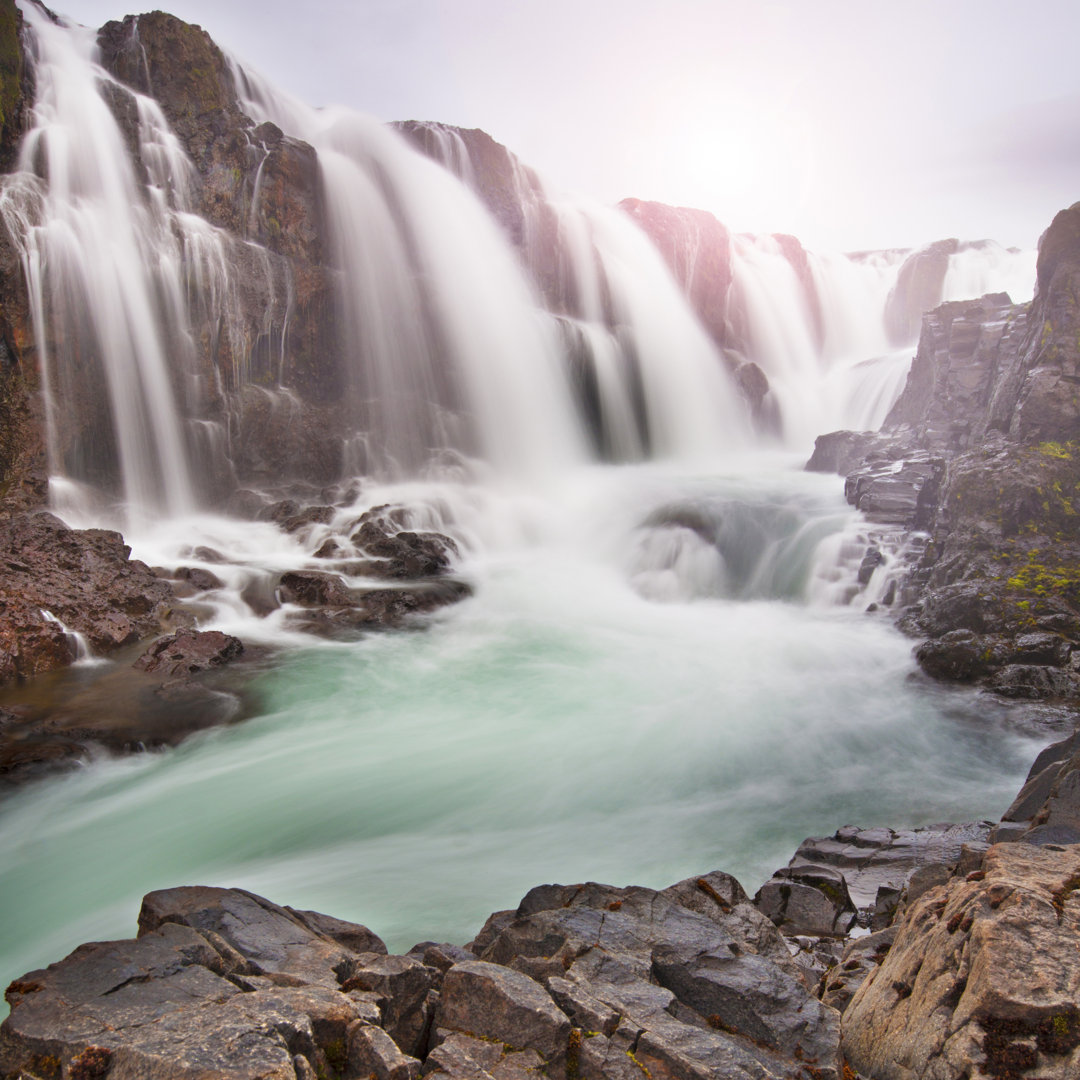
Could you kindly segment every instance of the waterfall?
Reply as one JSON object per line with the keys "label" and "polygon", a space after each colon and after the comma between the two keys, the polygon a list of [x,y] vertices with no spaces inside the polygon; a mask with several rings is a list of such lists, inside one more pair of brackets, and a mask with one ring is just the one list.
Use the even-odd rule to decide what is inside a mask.
{"label": "waterfall", "polygon": [[[27,4],[37,96],[17,172],[0,180],[0,213],[21,257],[31,328],[18,342],[41,375],[54,506],[72,523],[111,521],[109,499],[125,504],[124,539],[149,566],[194,570],[213,586],[175,601],[206,627],[238,635],[258,659],[214,674],[212,716],[256,713],[169,752],[92,760],[59,783],[27,784],[0,812],[0,907],[9,923],[0,951],[4,983],[86,941],[125,935],[139,893],[183,882],[234,885],[371,925],[403,952],[423,935],[460,942],[539,880],[631,879],[658,886],[720,866],[752,889],[804,838],[844,823],[895,824],[985,817],[1015,792],[1028,756],[987,723],[986,701],[958,687],[943,697],[917,678],[909,641],[851,601],[866,545],[837,477],[802,471],[807,440],[832,426],[871,426],[893,399],[912,352],[889,347],[883,317],[906,253],[819,257],[784,238],[735,238],[730,285],[704,318],[685,298],[708,280],[700,235],[670,263],[629,215],[553,189],[505,153],[506,200],[493,206],[471,133],[422,124],[432,155],[419,154],[402,134],[345,109],[311,110],[233,63],[244,118],[224,117],[235,156],[198,170],[159,105],[106,72],[91,31],[56,26]],[[378,579],[352,539],[375,506],[396,528],[446,533],[455,552],[449,582],[469,598],[425,616],[423,634],[335,622],[336,602],[318,610],[282,600],[286,572],[334,576],[351,600],[368,590],[434,590],[435,583]],[[66,709],[92,732],[95,722],[203,716],[208,698],[156,693],[124,655],[104,661]],[[766,372],[787,443],[781,450],[754,435],[738,378],[751,361]],[[266,216],[300,162],[314,209],[299,227]],[[319,445],[291,472],[291,454],[306,440]],[[440,888],[414,889],[418,865]]]}
{"label": "waterfall", "polygon": [[[103,96],[102,87],[115,85],[94,61],[95,35],[82,29],[60,29],[30,7],[25,14],[34,31],[37,93],[30,130],[23,142],[18,172],[6,179],[0,213],[21,247],[46,403],[50,471],[77,480],[95,482],[107,477],[115,460],[124,501],[130,506],[176,514],[190,508],[194,497],[172,372],[191,360],[189,331],[183,320],[183,242],[174,230],[185,195],[188,164],[178,152],[158,106],[148,99],[138,98],[138,134],[150,166],[148,184],[138,176],[121,131]],[[103,378],[108,402],[100,402],[95,385]]]}
{"label": "waterfall", "polygon": [[1030,299],[1034,288],[1036,250],[1024,251],[1004,248],[992,241],[983,241],[963,246],[949,257],[949,262],[943,289],[943,301],[964,300],[978,297],[991,292],[1007,292],[1014,303]]}
{"label": "waterfall", "polygon": [[[914,348],[889,346],[884,313],[907,252],[816,256],[789,238],[735,237],[729,294],[718,299],[731,334],[718,341],[686,302],[699,249],[677,253],[686,281],[682,290],[660,253],[626,214],[553,189],[507,154],[519,221],[510,237],[483,202],[484,175],[470,139],[440,124],[419,125],[431,156],[420,154],[392,129],[344,108],[312,110],[231,61],[232,76],[245,113],[315,147],[325,220],[327,269],[334,279],[336,314],[312,377],[340,386],[340,403],[322,435],[336,447],[328,472],[356,469],[390,479],[463,464],[509,477],[556,475],[591,457],[620,463],[652,459],[708,461],[752,443],[748,410],[731,376],[732,362],[752,361],[766,373],[785,446],[802,450],[824,429],[877,427],[899,391]],[[296,300],[293,263],[255,240],[270,148],[258,129],[241,128],[250,152],[245,236],[232,234],[201,217],[198,175],[157,102],[118,83],[101,65],[91,31],[57,26],[31,7],[37,98],[16,173],[4,179],[0,212],[21,253],[45,405],[54,500],[108,491],[121,497],[129,515],[180,514],[243,483],[243,442],[264,399],[288,401],[294,434],[313,422],[289,377],[290,331]],[[963,246],[951,257],[944,295],[1017,282],[1030,262],[985,243]],[[247,296],[257,278],[262,304]]]}
{"label": "waterfall", "polygon": [[[917,344],[914,339],[897,349],[889,340],[886,314],[904,267],[921,253],[899,250],[848,255],[808,253],[791,238],[740,236],[735,239],[732,262],[733,281],[727,304],[735,347],[764,370],[780,412],[785,443],[798,447],[807,446],[817,434],[835,429],[877,430],[902,388]],[[990,241],[963,245],[949,257],[943,284],[928,309],[945,300],[974,298],[993,291],[1008,291],[1016,303],[1030,298],[1034,285],[1035,252],[1008,251]]]}

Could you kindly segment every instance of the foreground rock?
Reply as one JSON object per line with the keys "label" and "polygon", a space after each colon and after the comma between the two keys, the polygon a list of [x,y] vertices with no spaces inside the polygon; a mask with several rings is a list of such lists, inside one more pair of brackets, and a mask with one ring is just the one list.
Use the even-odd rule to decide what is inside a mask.
{"label": "foreground rock", "polygon": [[[781,918],[787,937],[766,916],[775,899],[767,885],[752,904],[735,879],[718,871],[661,890],[596,884],[544,885],[530,891],[515,910],[494,913],[467,947],[423,941],[405,955],[392,955],[368,928],[318,913],[281,907],[244,890],[188,886],[151,893],[142,902],[137,940],[86,944],[59,963],[16,979],[6,990],[12,1013],[0,1028],[0,1077],[79,1078],[329,1077],[410,1080],[430,1074],[454,1080],[642,1080],[852,1080],[1073,1080],[1080,1072],[1080,844],[1057,843],[1077,821],[1080,733],[1044,750],[994,837],[1012,842],[985,843],[989,822],[905,830],[843,828],[832,837],[806,841],[773,883],[818,891],[819,901],[788,896],[787,913],[809,912],[809,924]],[[843,937],[852,919],[875,926],[874,933]]]}
{"label": "foreground rock", "polygon": [[884,961],[859,989],[844,1016],[844,1051],[853,1068],[878,1080],[993,1078],[1038,1077],[1042,1080],[1068,1080],[1080,1074],[1080,967],[1075,960],[1080,944],[1080,847],[1049,849],[1026,844],[1004,844],[989,850],[983,869],[927,892],[908,912]]}
{"label": "foreground rock", "polygon": [[750,905],[734,878],[713,873],[660,891],[595,885],[542,887],[528,894],[517,911],[495,915],[469,949],[426,944],[407,956],[391,956],[368,929],[317,914],[282,908],[245,891],[191,887],[150,894],[143,903],[137,940],[84,945],[64,961],[15,981],[7,990],[12,1012],[0,1031],[0,1075],[76,1075],[166,1077],[368,1077],[407,1080],[423,1072],[479,1080],[546,1075],[552,1078],[724,1077],[769,1080],[839,1077],[839,1015],[810,996],[774,927]]}
{"label": "foreground rock", "polygon": [[92,651],[103,654],[161,631],[174,616],[172,589],[143,563],[130,558],[130,550],[119,533],[99,529],[72,530],[50,512],[18,515],[0,525],[0,552],[5,568],[0,584],[0,682],[23,678],[69,664],[76,657],[79,646],[72,632],[81,634]]}

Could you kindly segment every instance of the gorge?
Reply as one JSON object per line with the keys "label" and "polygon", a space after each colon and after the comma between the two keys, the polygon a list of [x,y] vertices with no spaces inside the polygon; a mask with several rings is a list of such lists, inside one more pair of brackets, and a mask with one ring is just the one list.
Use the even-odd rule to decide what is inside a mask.
{"label": "gorge", "polygon": [[[2,968],[17,1021],[58,1025],[30,971],[87,942],[129,934],[142,894],[172,889],[140,925],[146,937],[247,996],[312,985],[353,999],[306,1051],[294,1037],[272,1069],[410,1075],[371,1031],[391,1030],[398,1053],[420,1060],[436,1005],[397,1008],[381,980],[412,974],[447,1003],[436,1027],[485,1035],[466,1018],[449,1019],[452,983],[504,978],[468,965],[547,959],[513,968],[555,995],[541,1055],[557,1075],[625,1075],[605,1057],[619,1027],[551,989],[582,957],[532,951],[497,925],[473,954],[362,963],[374,944],[306,909],[373,926],[396,953],[429,936],[462,944],[539,881],[628,881],[646,889],[533,896],[521,918],[574,907],[678,923],[694,903],[664,886],[702,874],[785,979],[799,979],[780,937],[719,870],[756,889],[805,840],[850,825],[903,828],[1001,817],[1038,748],[1073,731],[1079,625],[1074,573],[1077,208],[1062,213],[1036,255],[948,239],[921,250],[816,256],[791,237],[734,236],[710,214],[629,199],[613,210],[557,193],[485,133],[414,121],[388,127],[344,110],[309,110],[224,55],[202,31],[159,12],[89,30],[56,24],[37,4],[4,8],[0,270],[5,576],[0,662]],[[838,1018],[822,1011],[807,1072],[785,1036],[752,1034],[730,1017],[709,1029],[735,1076],[839,1076]],[[25,1032],[0,1043],[4,1073],[123,1076],[146,1062],[91,1055]],[[290,906],[271,915],[316,958],[279,966],[224,926],[271,909],[247,893],[185,893],[194,885],[249,890]],[[1075,1008],[1058,1039],[1036,1037],[1028,1070],[985,1074],[1068,1076]],[[723,1012],[694,1003],[654,950],[646,966],[685,1008],[658,1009],[697,1031]],[[599,1043],[587,1069],[564,1060],[572,1025]],[[663,1051],[649,1075],[713,1075]],[[1006,873],[972,863],[990,827],[966,835],[965,873]],[[891,611],[922,639],[918,664]],[[1080,840],[1054,819],[1053,845]],[[225,1068],[196,1061],[183,1076]]]}

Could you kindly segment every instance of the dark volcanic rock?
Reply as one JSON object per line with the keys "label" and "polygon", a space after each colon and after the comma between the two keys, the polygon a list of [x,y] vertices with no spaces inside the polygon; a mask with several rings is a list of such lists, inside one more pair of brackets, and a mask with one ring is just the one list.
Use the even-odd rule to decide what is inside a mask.
{"label": "dark volcanic rock", "polygon": [[278,591],[282,602],[314,607],[321,606],[348,606],[352,601],[354,594],[339,576],[321,571],[291,571],[282,575],[279,581]]}
{"label": "dark volcanic rock", "polygon": [[333,635],[373,629],[391,629],[406,626],[413,617],[423,615],[470,596],[472,591],[465,583],[447,580],[408,587],[362,590],[354,590],[350,594],[347,606],[329,605],[315,608],[294,619],[301,627],[315,632]]}
{"label": "dark volcanic rock", "polygon": [[413,580],[441,575],[449,569],[452,559],[458,556],[458,547],[451,538],[436,532],[415,532],[401,527],[408,520],[405,508],[382,505],[365,512],[357,521],[351,537],[352,543],[372,560],[364,568],[365,573],[390,579]]}
{"label": "dark volcanic rock", "polygon": [[207,591],[223,587],[223,582],[213,573],[203,568],[195,567],[180,567],[175,572],[174,577],[178,580],[187,584],[195,592]]}
{"label": "dark volcanic rock", "polygon": [[0,681],[27,677],[71,662],[77,656],[74,643],[55,620],[84,635],[94,651],[107,652],[159,631],[172,614],[172,591],[167,583],[157,578],[145,564],[129,559],[130,551],[120,534],[104,530],[71,530],[50,513],[20,515],[0,524],[0,555],[6,568],[0,583]]}
{"label": "dark volcanic rock", "polygon": [[154,643],[134,664],[138,670],[172,676],[185,676],[226,664],[242,655],[244,647],[239,638],[217,631],[199,631],[183,628],[173,634]]}

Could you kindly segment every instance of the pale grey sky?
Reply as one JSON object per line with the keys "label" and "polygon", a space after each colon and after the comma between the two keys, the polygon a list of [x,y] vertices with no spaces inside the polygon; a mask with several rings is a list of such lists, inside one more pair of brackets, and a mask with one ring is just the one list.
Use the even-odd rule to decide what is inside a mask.
{"label": "pale grey sky", "polygon": [[[1080,32],[1080,6],[1073,0],[905,0],[904,4],[867,0],[467,0],[161,0],[174,14],[203,26],[217,40],[285,89],[313,104],[345,103],[385,120],[424,119],[483,128],[558,185],[610,202],[629,196],[707,208],[736,230],[793,232],[816,249],[909,246],[952,234],[1031,247],[1056,211],[1080,199],[1080,68],[1075,59]],[[89,26],[130,13],[123,0],[61,0],[57,9]]]}

